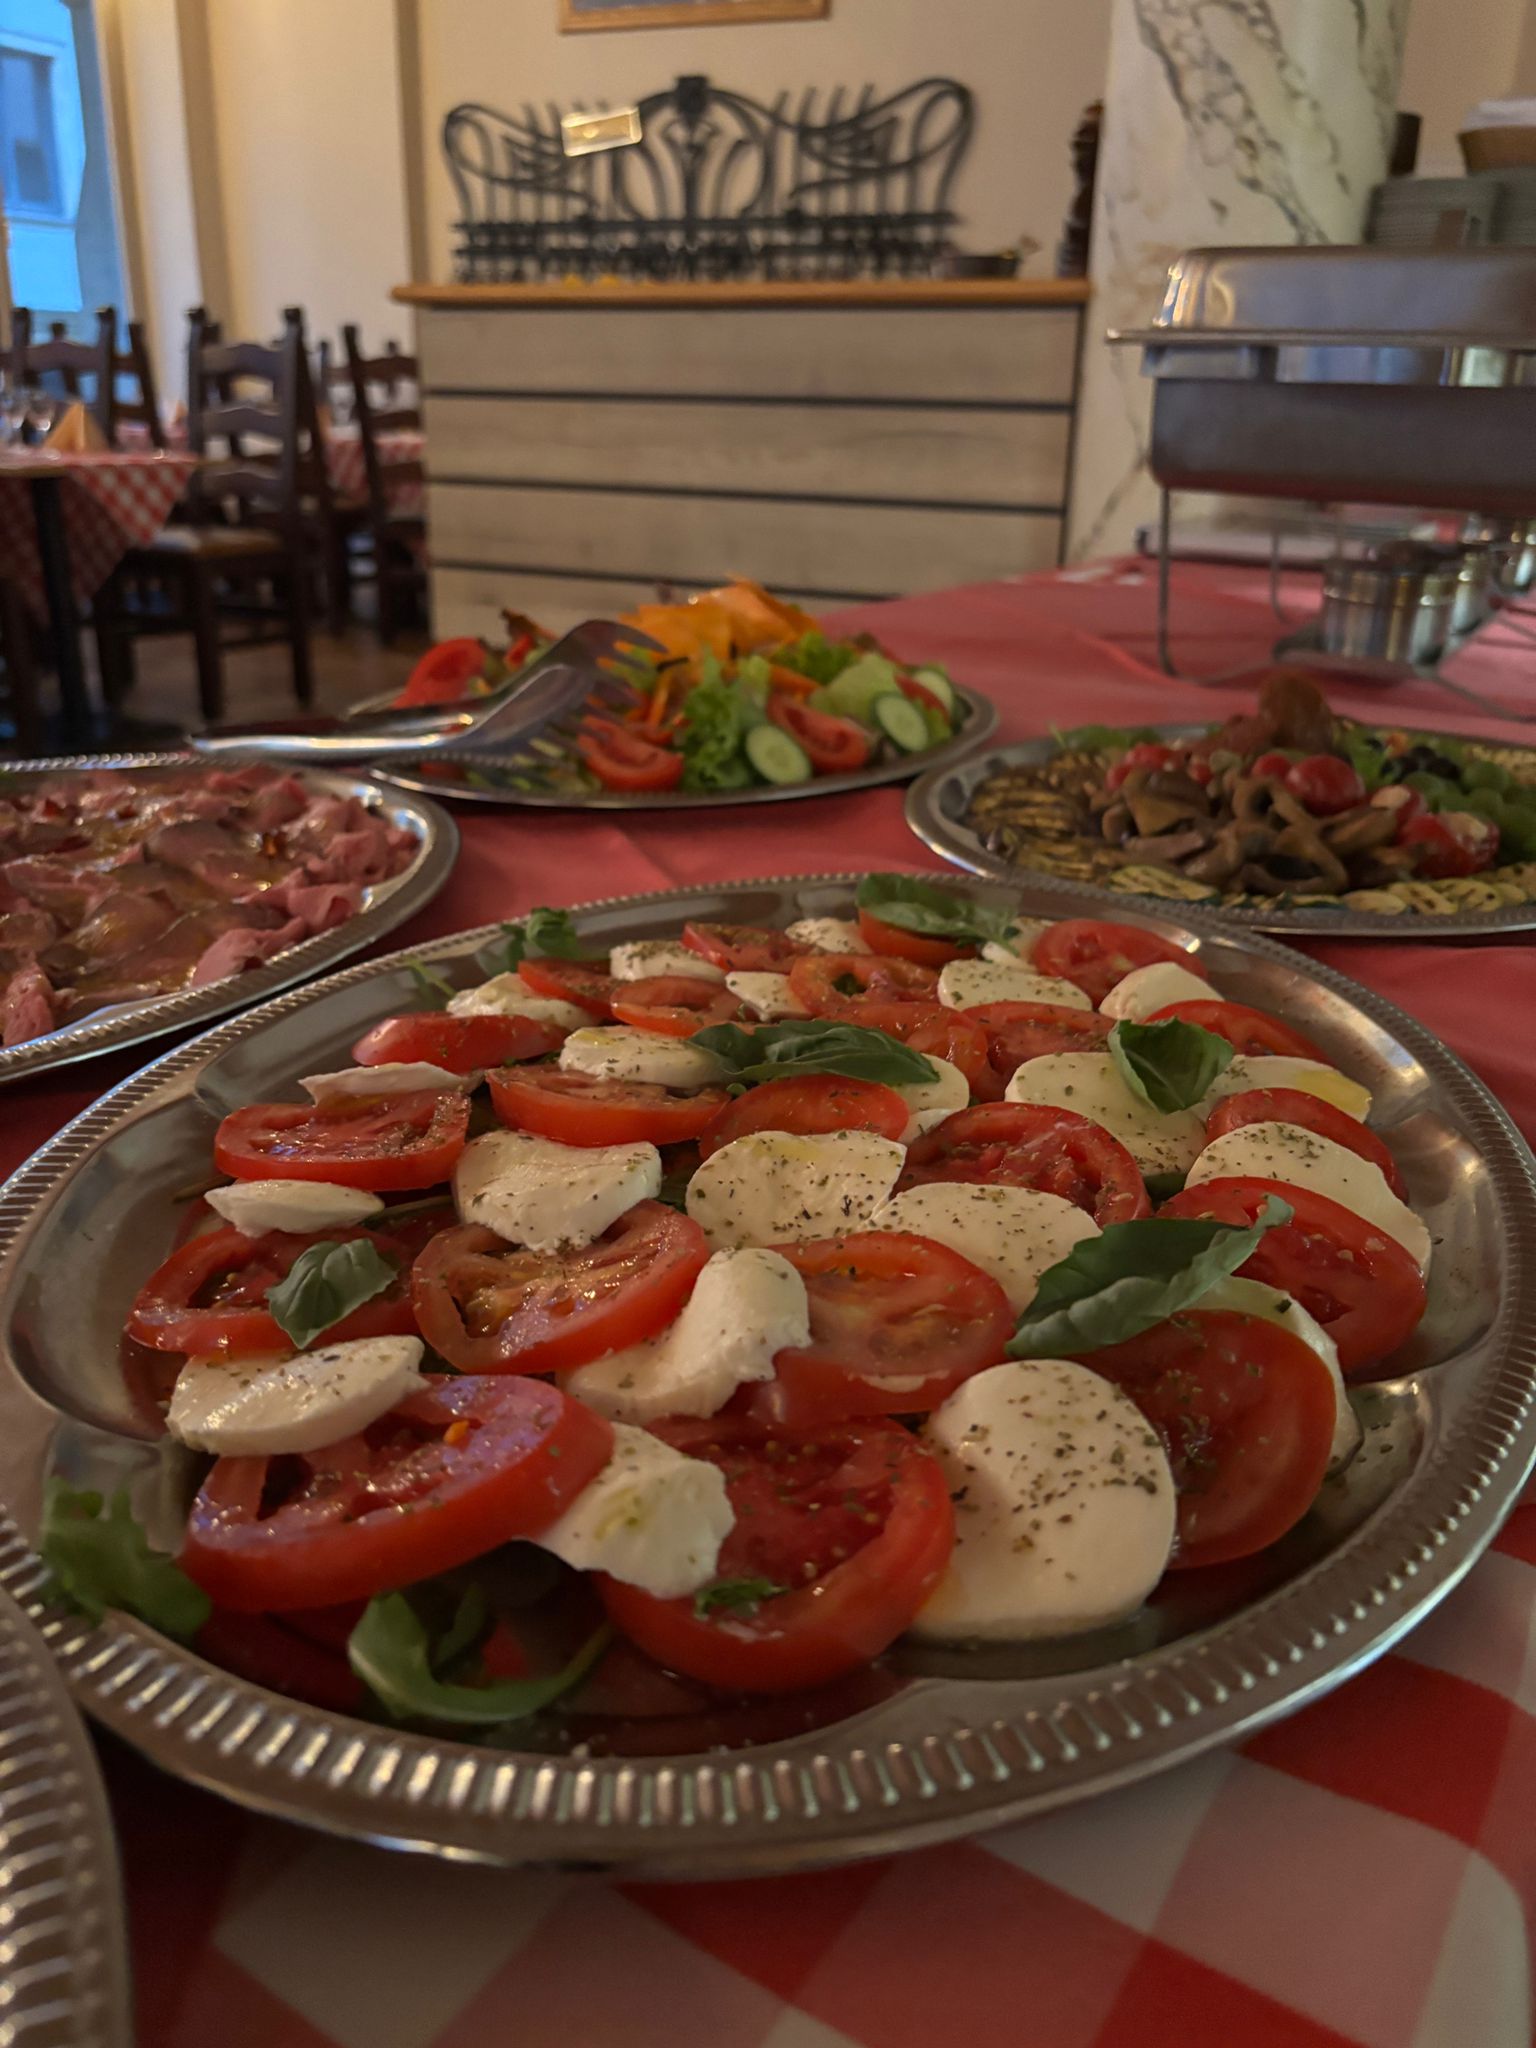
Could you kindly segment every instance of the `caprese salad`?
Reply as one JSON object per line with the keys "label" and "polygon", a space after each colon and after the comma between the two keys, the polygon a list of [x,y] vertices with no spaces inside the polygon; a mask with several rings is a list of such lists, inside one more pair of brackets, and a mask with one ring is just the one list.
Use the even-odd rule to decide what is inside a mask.
{"label": "caprese salad", "polygon": [[1024,919],[912,875],[867,876],[851,917],[806,917],[781,930],[698,923],[594,957],[564,912],[540,911],[505,929],[464,987],[417,969],[423,1005],[368,1030],[343,1069],[304,1076],[293,1099],[239,1107],[212,1134],[216,1174],[128,1314],[124,1370],[197,1470],[177,1555],[153,1552],[126,1505],[52,1486],[43,1546],[61,1590],[90,1613],[126,1606],[244,1675],[314,1703],[518,1743],[579,1739],[604,1716],[694,1717],[712,1702],[811,1693],[864,1676],[902,1635],[957,1643],[1068,1635],[1123,1622],[1174,1572],[1223,1564],[1271,1546],[1302,1519],[1360,1440],[1344,1381],[1378,1371],[1422,1316],[1431,1244],[1360,1084],[1291,1024],[1224,996],[1198,956],[1132,924]]}

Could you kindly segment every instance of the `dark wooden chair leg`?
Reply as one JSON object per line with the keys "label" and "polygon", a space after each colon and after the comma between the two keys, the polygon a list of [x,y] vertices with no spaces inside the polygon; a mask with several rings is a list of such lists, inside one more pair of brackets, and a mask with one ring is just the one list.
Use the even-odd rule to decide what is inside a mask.
{"label": "dark wooden chair leg", "polygon": [[136,678],[131,635],[124,629],[122,589],[119,578],[114,573],[92,599],[93,626],[103,702],[110,711],[120,708],[132,691]]}
{"label": "dark wooden chair leg", "polygon": [[286,591],[293,688],[296,701],[302,708],[313,704],[314,693],[310,638],[310,601],[307,574],[300,550],[290,549],[287,572],[283,579]]}
{"label": "dark wooden chair leg", "polygon": [[0,651],[3,655],[8,696],[18,754],[35,757],[42,748],[42,729],[31,630],[23,600],[15,584],[0,576]]}
{"label": "dark wooden chair leg", "polygon": [[205,724],[216,724],[222,720],[224,709],[222,652],[217,605],[212,576],[200,563],[190,567],[186,587],[187,608],[191,621],[196,661],[199,704]]}
{"label": "dark wooden chair leg", "polygon": [[382,534],[376,532],[374,543],[376,567],[376,635],[381,645],[389,647],[395,639],[399,621],[397,609],[395,579],[391,572],[392,566],[388,542]]}
{"label": "dark wooden chair leg", "polygon": [[351,618],[351,587],[350,568],[345,536],[338,522],[332,521],[328,527],[325,554],[325,585],[328,629],[333,637],[345,636]]}

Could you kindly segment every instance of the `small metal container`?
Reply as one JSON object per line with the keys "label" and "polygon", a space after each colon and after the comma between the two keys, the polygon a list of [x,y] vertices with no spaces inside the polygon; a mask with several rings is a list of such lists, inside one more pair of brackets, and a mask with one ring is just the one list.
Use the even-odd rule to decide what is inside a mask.
{"label": "small metal container", "polygon": [[1536,520],[1512,521],[1473,516],[1464,523],[1461,536],[1466,544],[1488,547],[1492,558],[1493,579],[1498,592],[1506,596],[1525,594],[1536,586]]}
{"label": "small metal container", "polygon": [[1323,647],[1328,653],[1408,665],[1433,664],[1451,637],[1461,587],[1459,564],[1420,555],[1386,556],[1366,562],[1335,562],[1325,572],[1321,630]]}

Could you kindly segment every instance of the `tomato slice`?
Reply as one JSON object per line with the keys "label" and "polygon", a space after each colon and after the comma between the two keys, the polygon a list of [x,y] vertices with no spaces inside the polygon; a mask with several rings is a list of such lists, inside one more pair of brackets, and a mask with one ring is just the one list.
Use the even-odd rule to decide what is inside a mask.
{"label": "tomato slice", "polygon": [[681,936],[683,945],[725,972],[787,972],[796,960],[807,955],[809,949],[788,937],[783,931],[760,927],[687,922]]}
{"label": "tomato slice", "polygon": [[786,1692],[814,1686],[856,1670],[878,1656],[908,1625],[945,1569],[954,1540],[953,1513],[942,1468],[901,1426],[873,1420],[802,1434],[767,1428],[742,1418],[658,1423],[654,1432],[686,1455],[708,1459],[723,1471],[737,1522],[723,1544],[717,1569],[720,1580],[752,1578],[791,1588],[750,1611],[720,1607],[699,1615],[692,1598],[664,1600],[612,1580],[600,1581],[604,1605],[620,1630],[666,1668],[735,1692]]}
{"label": "tomato slice", "polygon": [[[912,1050],[944,1059],[962,1072],[973,1096],[983,1100],[996,1099],[1002,1092],[990,1065],[985,1031],[964,1013],[936,1005],[923,1016],[898,1016],[896,1033]],[[898,1006],[916,1012],[918,1005]]]}
{"label": "tomato slice", "polygon": [[1299,1089],[1276,1088],[1247,1090],[1221,1098],[1206,1122],[1207,1143],[1233,1130],[1255,1123],[1277,1121],[1299,1126],[1329,1139],[1379,1168],[1397,1197],[1407,1202],[1407,1189],[1397,1162],[1384,1142],[1373,1132],[1334,1105]]}
{"label": "tomato slice", "polygon": [[877,1082],[828,1074],[790,1077],[769,1081],[728,1102],[698,1140],[701,1160],[738,1138],[755,1131],[776,1131],[806,1135],[848,1129],[867,1130],[899,1142],[910,1120],[910,1109],[898,1091]]}
{"label": "tomato slice", "polygon": [[469,693],[470,685],[483,677],[488,654],[486,645],[476,638],[462,637],[442,642],[428,650],[417,662],[405,684],[393,701],[396,707],[421,706],[457,701]]}
{"label": "tomato slice", "polygon": [[1145,1217],[1152,1211],[1143,1178],[1128,1150],[1107,1131],[1076,1111],[1026,1104],[994,1103],[957,1112],[913,1143],[899,1187],[904,1188],[940,1181],[1013,1185],[1056,1194],[1086,1211],[1101,1226]]}
{"label": "tomato slice", "polygon": [[291,1342],[267,1307],[267,1295],[311,1245],[367,1239],[399,1265],[399,1277],[382,1294],[364,1303],[324,1333],[325,1343],[388,1335],[415,1335],[416,1325],[408,1288],[413,1247],[386,1232],[355,1227],[315,1233],[268,1232],[251,1238],[228,1226],[187,1239],[152,1273],[135,1299],[126,1327],[129,1337],[154,1349],[199,1355],[289,1351]]}
{"label": "tomato slice", "polygon": [[427,1342],[456,1369],[469,1373],[512,1373],[566,1370],[659,1333],[677,1316],[710,1252],[702,1230],[693,1220],[660,1202],[639,1202],[590,1246],[554,1253],[539,1253],[509,1246],[486,1228],[461,1225],[439,1232],[418,1255],[410,1278],[418,1325]]}
{"label": "tomato slice", "polygon": [[781,692],[770,693],[767,709],[768,719],[795,738],[806,753],[817,774],[840,774],[856,771],[868,762],[872,743],[869,733],[855,721],[817,710]]}
{"label": "tomato slice", "polygon": [[525,956],[518,968],[519,977],[538,995],[571,1002],[597,1018],[608,1019],[612,995],[619,986],[601,965],[591,962]]}
{"label": "tomato slice", "polygon": [[1031,952],[1032,963],[1039,972],[1073,981],[1097,1006],[1117,983],[1136,968],[1158,962],[1173,962],[1200,976],[1206,972],[1200,960],[1185,949],[1139,927],[1099,920],[1069,919],[1052,924],[1039,936]]}
{"label": "tomato slice", "polygon": [[527,1130],[568,1145],[588,1147],[637,1142],[663,1146],[686,1142],[701,1136],[731,1099],[725,1088],[710,1088],[688,1093],[673,1092],[657,1084],[610,1081],[543,1068],[501,1070],[487,1076],[496,1116],[508,1127]]}
{"label": "tomato slice", "polygon": [[557,1049],[568,1034],[562,1027],[519,1016],[484,1015],[459,1018],[436,1012],[416,1012],[385,1019],[352,1046],[353,1062],[365,1066],[399,1062],[428,1062],[456,1074],[477,1073],[487,1068],[520,1061],[537,1059]]}
{"label": "tomato slice", "polygon": [[282,1695],[327,1710],[349,1714],[359,1712],[367,1700],[367,1690],[351,1669],[344,1650],[320,1645],[294,1625],[294,1619],[215,1609],[199,1632],[196,1646],[200,1655],[229,1672]]}
{"label": "tomato slice", "polygon": [[742,1017],[743,1003],[719,983],[700,977],[661,975],[617,983],[611,1001],[612,1016],[621,1024],[684,1038],[709,1025]]}
{"label": "tomato slice", "polygon": [[1122,1387],[1165,1438],[1179,1492],[1177,1546],[1170,1565],[1189,1569],[1245,1557],[1278,1540],[1308,1512],[1321,1488],[1330,1456],[1335,1417],[1335,1390],[1328,1369],[1302,1339],[1262,1318],[1226,1311],[1194,1310],[1155,1326],[1135,1339],[1084,1355],[1080,1362]]}
{"label": "tomato slice", "polygon": [[975,947],[957,945],[946,939],[927,937],[882,920],[867,910],[860,909],[857,914],[861,934],[870,953],[909,960],[925,966],[940,968],[954,959],[975,957]]}
{"label": "tomato slice", "polygon": [[1241,1054],[1295,1057],[1333,1065],[1327,1054],[1312,1040],[1268,1013],[1236,1003],[1216,999],[1178,1002],[1160,1008],[1146,1021],[1157,1022],[1178,1018],[1222,1037]]}
{"label": "tomato slice", "polygon": [[1223,1177],[1184,1190],[1159,1208],[1162,1215],[1204,1218],[1246,1226],[1254,1221],[1269,1196],[1288,1202],[1294,1212],[1291,1223],[1269,1229],[1239,1273],[1291,1295],[1323,1326],[1338,1348],[1340,1367],[1348,1375],[1391,1355],[1409,1337],[1424,1313],[1427,1290],[1416,1261],[1397,1241],[1340,1204],[1307,1188],[1260,1178]]}
{"label": "tomato slice", "polygon": [[319,1451],[282,1457],[226,1457],[215,1463],[191,1508],[180,1563],[218,1605],[242,1613],[326,1607],[415,1583],[546,1528],[606,1464],[614,1442],[610,1423],[545,1382],[509,1377],[437,1377],[361,1434]]}
{"label": "tomato slice", "polygon": [[774,1380],[754,1384],[742,1397],[742,1411],[766,1423],[801,1429],[861,1416],[923,1413],[937,1405],[971,1374],[1002,1361],[1017,1320],[999,1283],[951,1248],[911,1233],[873,1231],[776,1247],[804,1278],[809,1302],[811,1343],[776,1354]]}
{"label": "tomato slice", "polygon": [[989,1065],[1002,1086],[1025,1060],[1051,1053],[1100,1050],[1113,1027],[1113,1020],[1094,1011],[1072,1009],[1065,1006],[1033,1002],[1001,1001],[968,1007],[962,1014],[983,1030],[987,1040]]}
{"label": "tomato slice", "polygon": [[795,960],[788,972],[792,991],[812,1014],[868,1024],[877,1013],[909,1004],[937,1007],[937,970],[909,960],[872,954],[811,954]]}
{"label": "tomato slice", "polygon": [[687,768],[683,755],[615,721],[594,717],[585,720],[575,746],[584,764],[606,788],[622,792],[652,792],[676,788]]}
{"label": "tomato slice", "polygon": [[235,1179],[280,1178],[327,1181],[378,1192],[426,1189],[447,1181],[465,1144],[469,1115],[468,1098],[459,1092],[427,1090],[384,1097],[339,1097],[317,1104],[251,1104],[224,1117],[214,1138],[214,1161],[220,1171]]}

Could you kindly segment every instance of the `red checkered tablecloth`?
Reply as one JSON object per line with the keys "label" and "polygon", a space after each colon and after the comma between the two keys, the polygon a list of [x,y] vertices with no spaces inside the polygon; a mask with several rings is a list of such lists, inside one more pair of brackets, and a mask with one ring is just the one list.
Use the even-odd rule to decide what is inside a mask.
{"label": "red checkered tablecloth", "polygon": [[0,566],[19,587],[30,609],[41,618],[47,614],[37,547],[31,483],[39,475],[62,476],[63,514],[76,602],[84,603],[102,584],[129,547],[147,544],[160,532],[198,465],[195,457],[182,453],[92,451],[52,453],[44,448],[24,451],[0,451]]}
{"label": "red checkered tablecloth", "polygon": [[[363,444],[358,429],[334,426],[325,433],[325,458],[332,489],[341,500],[362,501],[368,496]],[[402,430],[380,433],[376,438],[381,462],[418,462],[424,459],[425,440],[421,430]],[[399,518],[418,518],[423,515],[425,500],[424,486],[420,482],[393,484],[386,490],[390,514]]]}

